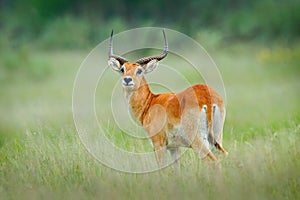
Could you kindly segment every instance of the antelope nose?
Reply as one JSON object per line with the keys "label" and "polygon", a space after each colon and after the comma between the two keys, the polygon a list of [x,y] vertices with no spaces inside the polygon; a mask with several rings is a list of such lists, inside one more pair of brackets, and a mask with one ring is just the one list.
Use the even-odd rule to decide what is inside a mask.
{"label": "antelope nose", "polygon": [[131,82],[132,80],[133,79],[129,77],[125,77],[124,80],[125,83],[127,84]]}

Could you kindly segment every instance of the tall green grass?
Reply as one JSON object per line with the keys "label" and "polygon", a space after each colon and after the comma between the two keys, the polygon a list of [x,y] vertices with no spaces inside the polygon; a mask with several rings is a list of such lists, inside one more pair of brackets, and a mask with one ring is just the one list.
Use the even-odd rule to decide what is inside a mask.
{"label": "tall green grass", "polygon": [[229,157],[221,159],[222,167],[222,174],[218,173],[205,165],[190,151],[184,154],[181,161],[181,173],[176,173],[170,167],[158,172],[141,175],[126,174],[118,172],[103,166],[93,159],[82,146],[73,127],[49,128],[45,127],[38,131],[26,131],[25,136],[18,138],[1,148],[0,154],[1,164],[0,178],[1,182],[0,192],[3,199],[53,199],[80,198],[87,199],[111,198],[134,199],[148,198],[175,199],[215,199],[219,198],[226,199],[299,199],[299,170],[300,164],[299,160],[300,152],[297,142],[299,139],[300,127],[292,122],[289,128],[284,128],[275,132],[266,129],[263,136],[257,136],[257,138],[239,142],[233,138],[224,144],[230,152]]}

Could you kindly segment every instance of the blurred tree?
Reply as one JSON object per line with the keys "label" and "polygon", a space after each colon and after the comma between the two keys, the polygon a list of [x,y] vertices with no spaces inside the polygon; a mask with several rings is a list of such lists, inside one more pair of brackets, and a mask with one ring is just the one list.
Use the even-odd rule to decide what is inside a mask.
{"label": "blurred tree", "polygon": [[[283,37],[298,38],[300,34],[300,0],[288,0],[284,1],[276,0],[254,0],[250,1],[246,0],[188,0],[184,1],[180,0],[167,0],[163,1],[157,0],[148,1],[140,0],[76,0],[54,0],[50,1],[34,0],[22,1],[24,0],[0,0],[0,26],[3,31],[1,34],[5,34],[13,41],[23,41],[35,39],[41,36],[48,28],[53,23],[58,23],[57,20],[62,19],[66,16],[71,16],[71,19],[80,19],[81,24],[85,21],[90,30],[89,37],[92,40],[99,32],[99,27],[107,28],[112,25],[117,25],[118,27],[127,28],[147,25],[160,26],[164,26],[175,28],[188,34],[194,34],[203,28],[207,28],[222,31],[223,35],[229,36],[233,38],[257,38],[261,37],[266,38]],[[104,31],[108,30],[100,29]]]}

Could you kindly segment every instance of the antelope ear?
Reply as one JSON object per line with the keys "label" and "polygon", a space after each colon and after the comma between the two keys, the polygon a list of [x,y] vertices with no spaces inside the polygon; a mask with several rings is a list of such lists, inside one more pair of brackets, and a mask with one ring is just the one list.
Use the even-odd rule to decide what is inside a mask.
{"label": "antelope ear", "polygon": [[119,61],[114,58],[109,58],[108,62],[108,66],[112,69],[118,72],[120,72],[120,65]]}
{"label": "antelope ear", "polygon": [[145,72],[144,73],[146,74],[152,72],[158,65],[158,60],[154,59],[155,60],[152,60],[149,62],[144,66]]}

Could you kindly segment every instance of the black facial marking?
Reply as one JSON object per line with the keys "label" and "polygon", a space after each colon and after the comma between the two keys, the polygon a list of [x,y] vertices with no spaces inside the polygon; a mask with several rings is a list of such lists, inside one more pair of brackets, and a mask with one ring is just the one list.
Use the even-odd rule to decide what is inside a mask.
{"label": "black facial marking", "polygon": [[138,68],[136,74],[139,75],[142,73],[142,69]]}

